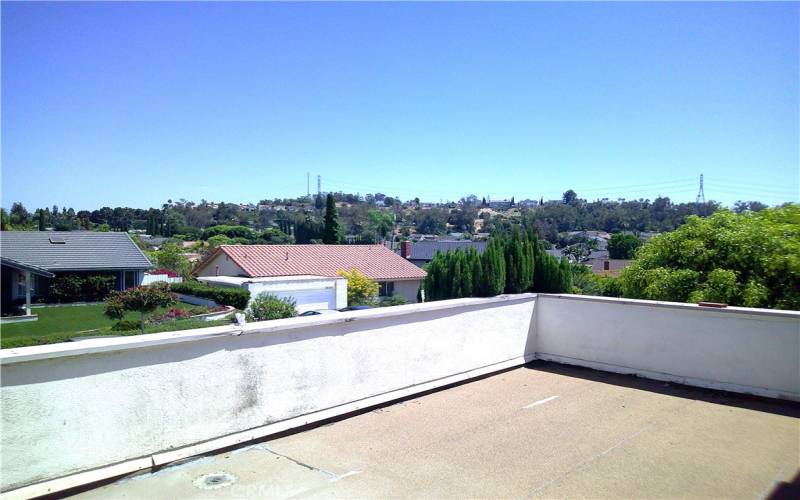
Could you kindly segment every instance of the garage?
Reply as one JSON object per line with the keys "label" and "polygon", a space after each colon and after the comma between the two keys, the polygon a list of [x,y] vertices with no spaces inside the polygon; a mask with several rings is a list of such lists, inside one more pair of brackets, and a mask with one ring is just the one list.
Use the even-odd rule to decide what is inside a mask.
{"label": "garage", "polygon": [[281,298],[293,298],[296,302],[296,307],[299,315],[308,310],[333,309],[339,309],[347,307],[347,280],[343,278],[305,275],[299,276],[265,277],[255,278],[220,276],[206,277],[199,277],[198,280],[206,283],[211,286],[232,287],[246,288],[251,293],[251,300],[261,293],[268,293]]}

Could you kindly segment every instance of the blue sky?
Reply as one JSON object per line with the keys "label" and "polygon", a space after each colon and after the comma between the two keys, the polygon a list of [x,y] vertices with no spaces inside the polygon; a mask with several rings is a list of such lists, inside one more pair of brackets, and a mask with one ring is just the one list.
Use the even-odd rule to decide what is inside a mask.
{"label": "blue sky", "polygon": [[2,3],[2,206],[21,200],[29,209],[56,204],[91,209],[101,206],[158,206],[168,198],[243,202],[305,193],[307,172],[322,176],[323,190],[378,192],[433,201],[470,195],[554,199],[570,187],[587,199],[668,195],[677,201],[694,201],[700,173],[705,174],[705,197],[729,204],[740,198],[775,203],[800,199],[798,4],[697,3],[659,4],[516,3],[512,4],[216,3],[28,3]]}

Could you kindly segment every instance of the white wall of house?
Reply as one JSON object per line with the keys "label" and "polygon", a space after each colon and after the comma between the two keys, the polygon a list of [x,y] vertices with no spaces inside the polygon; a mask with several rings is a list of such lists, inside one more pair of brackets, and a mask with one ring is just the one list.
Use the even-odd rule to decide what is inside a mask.
{"label": "white wall of house", "polygon": [[198,274],[198,276],[244,276],[245,274],[241,268],[237,265],[226,255],[221,251],[217,256],[212,259],[202,268]]}

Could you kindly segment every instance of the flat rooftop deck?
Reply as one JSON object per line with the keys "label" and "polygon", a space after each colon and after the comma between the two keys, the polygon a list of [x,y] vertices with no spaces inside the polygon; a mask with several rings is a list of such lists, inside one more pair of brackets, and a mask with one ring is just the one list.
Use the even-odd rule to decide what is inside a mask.
{"label": "flat rooftop deck", "polygon": [[738,396],[549,363],[536,363],[375,410],[313,429],[125,479],[78,495],[87,498],[276,497],[412,497],[417,498],[490,497],[632,497],[759,498],[785,492],[800,468],[800,410],[797,405]]}

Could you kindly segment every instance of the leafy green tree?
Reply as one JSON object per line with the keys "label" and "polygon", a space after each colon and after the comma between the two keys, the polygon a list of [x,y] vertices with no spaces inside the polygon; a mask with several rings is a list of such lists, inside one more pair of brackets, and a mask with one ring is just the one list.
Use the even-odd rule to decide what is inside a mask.
{"label": "leafy green tree", "polygon": [[425,210],[424,213],[417,222],[416,227],[417,232],[423,234],[443,234],[446,228],[446,217],[442,217],[438,211],[430,210]]}
{"label": "leafy green tree", "polygon": [[10,216],[9,215],[4,208],[0,208],[0,230],[5,231],[10,230],[11,228]]}
{"label": "leafy green tree", "polygon": [[653,238],[640,249],[633,264],[621,272],[620,281],[622,293],[626,297],[678,301],[712,301],[751,307],[767,307],[783,309],[800,309],[800,204],[788,204],[780,208],[766,209],[755,213],[748,211],[738,214],[723,209],[706,218],[690,216],[685,224],[676,230]]}
{"label": "leafy green tree", "polygon": [[294,243],[294,238],[279,229],[275,228],[270,228],[264,230],[260,235],[258,239],[258,243],[269,244],[289,244]]}
{"label": "leafy green tree", "polygon": [[21,202],[13,202],[10,213],[10,221],[13,226],[21,227],[26,225],[28,223],[30,216],[29,212],[27,210]]}
{"label": "leafy green tree", "polygon": [[181,248],[177,245],[173,243],[166,243],[161,249],[152,253],[157,267],[168,269],[186,278],[190,275],[192,265],[183,253]]}
{"label": "leafy green tree", "polygon": [[326,199],[326,206],[324,220],[324,228],[322,234],[323,243],[328,244],[338,244],[341,240],[341,230],[336,206],[334,197],[330,192]]}
{"label": "leafy green tree", "polygon": [[630,234],[615,233],[611,237],[608,243],[608,247],[609,257],[613,259],[633,259],[637,250],[641,245],[641,241],[637,236]]}
{"label": "leafy green tree", "polygon": [[572,205],[576,204],[577,200],[577,194],[571,189],[563,193],[562,200],[564,205]]}
{"label": "leafy green tree", "polygon": [[45,231],[46,229],[45,213],[43,209],[39,209],[37,214],[38,216],[38,230],[41,231]]}
{"label": "leafy green tree", "polygon": [[202,240],[207,240],[215,236],[222,235],[226,236],[229,238],[244,238],[250,240],[255,239],[256,236],[250,228],[238,225],[215,225],[204,230],[202,236]]}
{"label": "leafy green tree", "polygon": [[235,240],[225,235],[220,234],[210,237],[207,241],[209,246],[209,250],[213,250],[222,245],[227,245],[235,243]]}
{"label": "leafy green tree", "polygon": [[372,305],[377,303],[379,288],[379,284],[355,268],[353,268],[349,271],[339,270],[337,274],[347,279],[348,306],[359,305]]}
{"label": "leafy green tree", "polygon": [[369,223],[370,227],[380,238],[385,240],[392,231],[394,224],[394,217],[391,212],[383,210],[369,210],[368,215]]}
{"label": "leafy green tree", "polygon": [[140,333],[145,334],[145,316],[153,312],[160,307],[166,307],[178,302],[175,294],[171,293],[168,284],[159,282],[148,286],[140,286],[121,291],[113,291],[107,296],[105,314],[110,318],[120,320],[124,319],[126,312],[132,311],[140,313]]}

